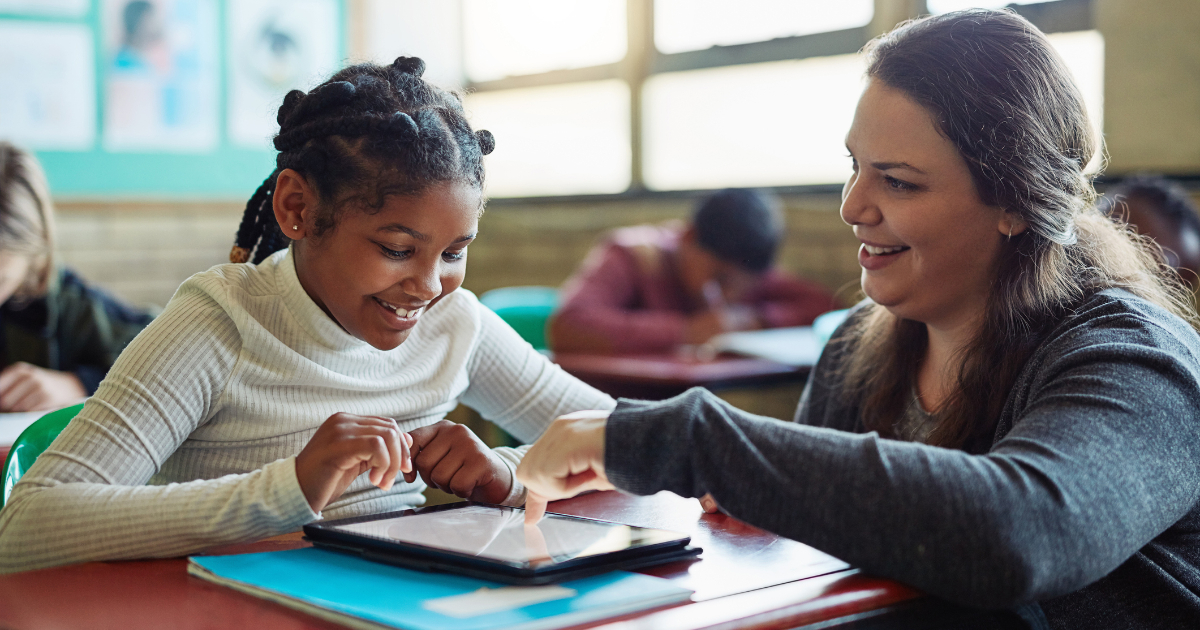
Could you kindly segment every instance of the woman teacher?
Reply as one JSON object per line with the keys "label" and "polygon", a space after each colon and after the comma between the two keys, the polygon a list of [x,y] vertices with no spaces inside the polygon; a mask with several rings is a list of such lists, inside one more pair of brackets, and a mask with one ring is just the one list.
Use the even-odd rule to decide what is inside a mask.
{"label": "woman teacher", "polygon": [[746,414],[699,388],[662,403],[622,400],[614,411],[582,412],[558,419],[521,462],[517,476],[531,492],[532,518],[546,501],[594,488],[619,488],[642,495],[668,490],[691,498],[709,493],[732,516],[829,552],[863,569],[963,604],[986,608],[1021,608],[1023,618],[1061,628],[1200,627],[1200,340],[1186,290],[1153,245],[1099,213],[1085,166],[1098,150],[1079,91],[1044,35],[1023,18],[1006,11],[970,10],[905,23],[867,46],[868,81],[845,141],[855,170],[844,187],[841,215],[859,239],[863,289],[868,298],[837,332],[813,371],[792,424]]}

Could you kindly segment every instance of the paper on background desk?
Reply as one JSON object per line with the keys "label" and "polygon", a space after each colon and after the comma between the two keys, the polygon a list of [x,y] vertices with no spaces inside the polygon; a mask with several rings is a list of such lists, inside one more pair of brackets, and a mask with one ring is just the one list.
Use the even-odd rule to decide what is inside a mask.
{"label": "paper on background desk", "polygon": [[723,352],[730,352],[765,359],[792,366],[814,366],[822,349],[811,326],[802,326],[749,331],[724,333],[713,337],[710,341],[704,344],[714,355]]}
{"label": "paper on background desk", "polygon": [[4,413],[0,413],[0,446],[11,446],[19,436],[27,427],[47,413],[43,411],[36,411],[34,412]]}

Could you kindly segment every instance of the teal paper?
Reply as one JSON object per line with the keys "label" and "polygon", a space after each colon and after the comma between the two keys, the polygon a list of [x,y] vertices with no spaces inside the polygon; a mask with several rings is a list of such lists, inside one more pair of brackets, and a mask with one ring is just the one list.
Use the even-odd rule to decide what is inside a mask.
{"label": "teal paper", "polygon": [[547,620],[547,628],[555,625],[551,617],[594,610],[593,620],[685,599],[692,593],[660,578],[619,571],[560,584],[577,592],[576,596],[468,618],[450,617],[422,608],[425,600],[469,593],[483,587],[498,588],[506,585],[467,577],[440,573],[425,573],[373,562],[349,555],[313,548],[240,555],[191,557],[190,561],[220,577],[265,589],[324,608],[378,623],[413,630],[482,630],[532,624],[540,627],[539,620]]}

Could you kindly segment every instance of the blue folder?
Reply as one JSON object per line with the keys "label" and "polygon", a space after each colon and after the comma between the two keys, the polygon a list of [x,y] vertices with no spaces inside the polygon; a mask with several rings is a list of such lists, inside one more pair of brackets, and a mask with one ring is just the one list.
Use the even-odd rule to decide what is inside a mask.
{"label": "blue folder", "polygon": [[[420,572],[364,560],[358,557],[315,548],[240,555],[190,557],[188,571],[192,575],[283,604],[335,622],[358,628],[400,628],[408,630],[486,630],[494,628],[544,630],[574,625],[685,601],[693,592],[661,578],[619,571],[545,587],[517,587],[451,574]],[[497,609],[496,603],[550,599],[517,607]]]}

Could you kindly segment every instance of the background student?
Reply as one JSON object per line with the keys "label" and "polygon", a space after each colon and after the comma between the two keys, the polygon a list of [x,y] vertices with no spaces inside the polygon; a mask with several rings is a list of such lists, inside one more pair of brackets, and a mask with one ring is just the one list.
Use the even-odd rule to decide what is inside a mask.
{"label": "background student", "polygon": [[576,274],[564,284],[561,303],[548,326],[550,346],[558,352],[666,352],[681,344],[701,344],[719,332],[811,324],[816,316],[836,307],[831,293],[817,284],[793,278],[772,267],[785,230],[776,198],[755,190],[727,189],[708,196],[699,204],[688,224],[643,225],[617,229],[590,253]]}
{"label": "background student", "polygon": [[97,288],[91,287],[69,269],[55,265],[54,244],[54,210],[44,173],[33,154],[0,140],[0,355],[4,366],[0,373],[0,412],[51,410],[75,403],[92,394],[123,349],[153,318],[147,311],[128,307]]}
{"label": "background student", "polygon": [[530,515],[536,517],[541,500],[615,486],[641,495],[666,490],[694,498],[708,492],[733,516],[829,552],[873,574],[894,578],[951,601],[987,608],[1012,608],[1035,628],[1200,628],[1200,338],[1186,289],[1150,248],[1098,211],[1085,166],[1097,149],[1080,95],[1061,59],[1036,27],[1010,11],[971,10],[909,22],[872,42],[866,52],[868,82],[845,140],[855,168],[843,191],[841,215],[861,240],[862,288],[869,298],[826,345],[791,424],[743,413],[701,389],[664,402],[621,400],[615,410],[580,414],[556,422],[526,456],[517,475],[531,489]]}
{"label": "background student", "polygon": [[346,68],[307,94],[291,91],[278,112],[277,169],[250,200],[231,257],[249,263],[217,266],[184,282],[164,311],[127,349],[85,407],[18,483],[0,515],[0,571],[10,572],[82,561],[182,555],[215,545],[291,532],[321,516],[331,519],[403,509],[422,503],[425,484],[487,503],[522,504],[525,492],[513,474],[523,450],[487,447],[464,426],[442,420],[461,400],[524,441],[536,439],[555,415],[592,407],[611,408],[613,400],[567,374],[536,351],[460,285],[483,206],[483,156],[494,147],[491,133],[471,130],[458,97],[423,81],[421,60],[402,57],[389,66],[366,64]]}
{"label": "background student", "polygon": [[1141,234],[1149,237],[1162,247],[1168,264],[1180,271],[1184,280],[1195,287],[1200,275],[1200,212],[1190,195],[1177,184],[1158,176],[1138,176],[1126,179],[1105,194],[1100,206],[1106,213],[1129,224]]}

